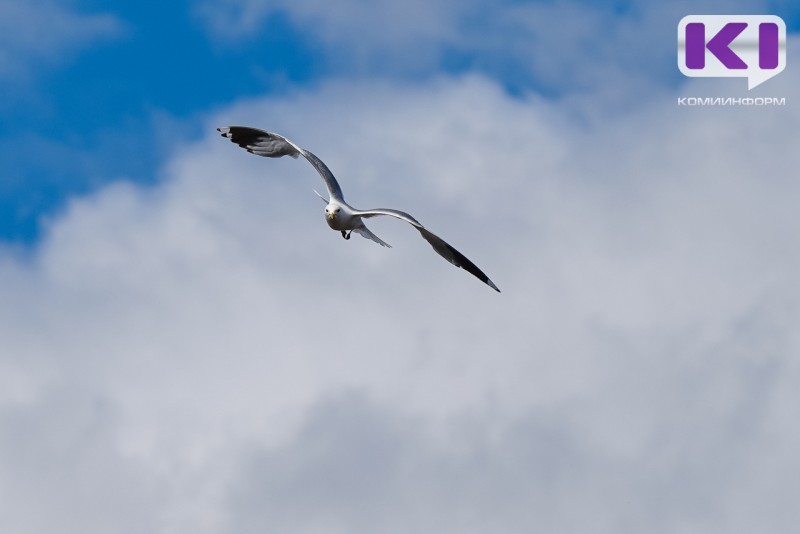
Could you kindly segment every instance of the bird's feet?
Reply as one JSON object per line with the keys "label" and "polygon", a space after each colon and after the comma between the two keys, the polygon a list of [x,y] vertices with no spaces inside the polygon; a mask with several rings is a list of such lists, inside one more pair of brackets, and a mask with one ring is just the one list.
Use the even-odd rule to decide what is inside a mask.
{"label": "bird's feet", "polygon": [[349,240],[350,239],[350,235],[352,231],[341,231],[342,236],[345,240]]}

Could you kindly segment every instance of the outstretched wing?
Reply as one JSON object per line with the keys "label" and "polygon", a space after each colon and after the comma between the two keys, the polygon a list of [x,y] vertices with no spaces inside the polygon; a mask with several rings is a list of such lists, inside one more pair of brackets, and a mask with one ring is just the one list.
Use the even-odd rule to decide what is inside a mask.
{"label": "outstretched wing", "polygon": [[381,215],[391,216],[405,221],[414,226],[439,255],[446,259],[450,263],[467,271],[498,292],[500,292],[499,288],[471,261],[457,250],[435,234],[431,232],[410,215],[402,211],[391,209],[374,209],[372,210],[356,211],[355,214],[364,218],[368,218]]}
{"label": "outstretched wing", "polygon": [[296,159],[300,154],[309,161],[323,179],[331,199],[343,201],[343,194],[341,188],[329,168],[314,154],[298,146],[281,135],[250,127],[235,126],[217,128],[221,135],[229,139],[236,144],[250,152],[259,156],[276,158],[288,155]]}

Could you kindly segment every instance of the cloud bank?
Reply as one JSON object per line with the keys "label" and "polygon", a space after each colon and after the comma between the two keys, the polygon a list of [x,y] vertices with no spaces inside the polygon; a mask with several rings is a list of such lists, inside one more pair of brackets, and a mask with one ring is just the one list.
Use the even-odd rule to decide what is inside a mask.
{"label": "cloud bank", "polygon": [[[176,148],[154,188],[118,183],[73,202],[30,255],[0,254],[0,520],[8,532],[359,532],[606,532],[785,531],[797,523],[797,432],[799,269],[793,152],[799,116],[795,108],[712,110],[675,108],[672,98],[594,126],[574,122],[569,110],[533,96],[515,99],[485,77],[470,76],[405,87],[381,82],[330,82],[302,93],[242,101],[208,118],[208,138]],[[239,123],[263,126],[285,134],[326,160],[354,205],[404,208],[475,261],[505,290],[500,296],[440,259],[411,229],[396,221],[375,221],[374,232],[395,246],[387,250],[359,237],[346,242],[324,225],[317,175],[304,161],[253,158],[214,135],[213,126]],[[775,90],[795,93],[798,77],[786,70]]]}

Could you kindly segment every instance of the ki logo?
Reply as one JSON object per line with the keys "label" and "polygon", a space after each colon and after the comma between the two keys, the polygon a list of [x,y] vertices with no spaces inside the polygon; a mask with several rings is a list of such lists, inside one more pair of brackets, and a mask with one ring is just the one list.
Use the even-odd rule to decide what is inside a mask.
{"label": "ki logo", "polygon": [[786,26],[782,19],[773,15],[690,15],[683,18],[678,24],[678,67],[684,75],[692,77],[747,77],[749,90],[782,72],[786,65]]}

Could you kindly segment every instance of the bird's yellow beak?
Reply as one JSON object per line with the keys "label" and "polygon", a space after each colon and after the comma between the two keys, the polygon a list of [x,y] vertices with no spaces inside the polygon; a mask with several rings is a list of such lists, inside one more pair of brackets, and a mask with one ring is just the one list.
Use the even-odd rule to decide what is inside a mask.
{"label": "bird's yellow beak", "polygon": [[334,212],[330,212],[326,214],[326,216],[329,220],[333,220],[335,213]]}

